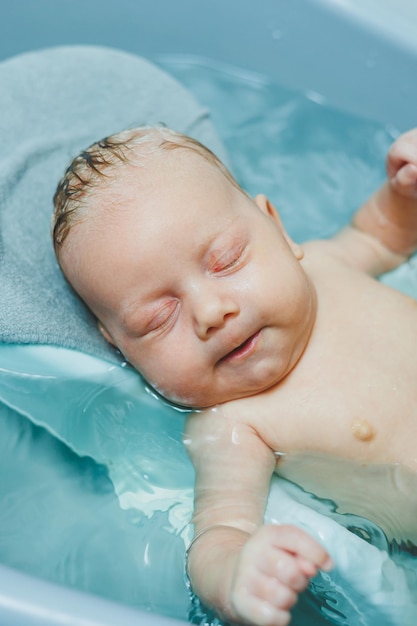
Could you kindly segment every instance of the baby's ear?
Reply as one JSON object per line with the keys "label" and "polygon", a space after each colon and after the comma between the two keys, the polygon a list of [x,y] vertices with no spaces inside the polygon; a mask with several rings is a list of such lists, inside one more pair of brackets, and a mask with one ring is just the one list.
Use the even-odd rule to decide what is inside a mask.
{"label": "baby's ear", "polygon": [[97,324],[100,332],[106,340],[109,343],[115,347],[117,347],[112,337],[108,331],[100,321],[99,320]]}
{"label": "baby's ear", "polygon": [[258,194],[254,199],[255,203],[261,211],[267,215],[275,222],[276,222],[284,237],[292,251],[295,257],[300,261],[304,256],[304,252],[301,246],[297,243],[293,241],[286,231],[278,211],[274,206],[264,194]]}
{"label": "baby's ear", "polygon": [[255,196],[254,201],[258,208],[264,213],[270,216],[273,220],[277,222],[282,229],[283,227],[278,211],[274,206],[264,194],[259,194]]}

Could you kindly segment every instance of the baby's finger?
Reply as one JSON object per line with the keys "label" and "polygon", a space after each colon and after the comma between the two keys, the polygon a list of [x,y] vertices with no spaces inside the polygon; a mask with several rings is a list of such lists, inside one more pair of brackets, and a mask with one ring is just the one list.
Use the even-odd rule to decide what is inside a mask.
{"label": "baby's finger", "polygon": [[[283,550],[277,549],[273,549],[266,555],[263,563],[259,568],[264,575],[298,593],[305,589],[308,585],[310,577],[301,567],[297,557]],[[317,569],[312,563],[311,568],[315,575]]]}
{"label": "baby's finger", "polygon": [[234,612],[241,617],[240,624],[252,624],[258,626],[286,626],[290,623],[291,617],[290,613],[288,609],[279,608],[274,602],[270,602],[257,596],[246,594],[245,597],[239,598],[238,603],[233,606]]}
{"label": "baby's finger", "polygon": [[401,136],[393,143],[388,152],[387,157],[387,174],[389,178],[392,178],[402,167],[408,163],[412,163],[417,164],[417,129],[408,132]]}
{"label": "baby's finger", "polygon": [[277,547],[304,558],[310,561],[319,568],[326,570],[330,570],[333,566],[331,559],[325,549],[311,536],[302,530],[294,526],[281,525],[264,527],[275,531],[272,537],[273,544]]}
{"label": "baby's finger", "polygon": [[407,164],[400,168],[396,174],[391,180],[391,183],[394,189],[399,192],[410,197],[417,196],[417,166],[411,163],[407,163]]}
{"label": "baby's finger", "polygon": [[252,586],[252,591],[253,595],[269,603],[277,608],[284,610],[290,610],[297,601],[298,593],[288,586],[282,583],[278,579],[265,576],[259,576]]}
{"label": "baby's finger", "polygon": [[304,575],[310,579],[314,577],[317,573],[318,571],[318,567],[313,563],[309,560],[304,558],[305,557],[297,557],[297,564],[299,568],[299,569]]}

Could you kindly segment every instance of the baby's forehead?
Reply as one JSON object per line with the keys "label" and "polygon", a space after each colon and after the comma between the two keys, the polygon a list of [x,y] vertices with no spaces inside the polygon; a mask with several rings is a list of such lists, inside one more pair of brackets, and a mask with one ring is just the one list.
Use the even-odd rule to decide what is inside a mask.
{"label": "baby's forehead", "polygon": [[169,193],[170,189],[178,193],[184,186],[194,187],[198,190],[204,181],[213,181],[212,187],[206,185],[206,193],[213,193],[217,189],[230,184],[218,167],[193,150],[185,147],[172,150],[161,150],[160,148],[145,154],[137,149],[137,160],[134,154],[128,163],[117,165],[109,176],[105,177],[97,189],[97,193],[92,193],[92,203],[100,203],[105,199],[110,208],[122,207],[126,201],[138,200],[142,196],[149,194],[158,194],[163,191]]}
{"label": "baby's forehead", "polygon": [[[109,177],[109,189],[117,189],[119,193],[124,190],[127,194],[133,189],[157,189],[160,184],[167,186],[178,178],[194,180],[206,171],[211,171],[215,175],[220,173],[217,167],[195,151],[185,147],[181,147],[174,150],[163,150],[159,147],[145,152],[134,146],[128,162],[116,165]],[[108,180],[104,179],[104,190]]]}
{"label": "baby's forehead", "polygon": [[[139,233],[142,247],[147,236],[154,241],[173,241],[178,232],[177,224],[184,224],[180,235],[188,241],[189,250],[194,239],[193,235],[202,228],[211,232],[213,223],[221,219],[232,205],[236,207],[239,203],[233,200],[238,192],[240,197],[243,192],[231,184],[220,168],[192,150],[184,148],[172,150],[151,152],[144,157],[141,152],[137,161],[122,164],[113,170],[111,176],[104,178],[102,185],[91,196],[87,213],[93,219],[86,219],[89,223],[83,233],[87,238],[83,241],[88,245],[92,238],[106,239],[117,229],[124,238],[134,232]],[[121,237],[118,242],[122,245]]]}

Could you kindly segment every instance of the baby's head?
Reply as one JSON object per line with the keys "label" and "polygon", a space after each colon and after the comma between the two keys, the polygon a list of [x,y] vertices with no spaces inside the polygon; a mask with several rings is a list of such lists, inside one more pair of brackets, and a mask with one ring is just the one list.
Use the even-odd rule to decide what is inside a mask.
{"label": "baby's head", "polygon": [[313,323],[315,307],[314,291],[301,263],[302,251],[286,234],[276,213],[264,195],[253,200],[242,190],[222,163],[208,150],[195,140],[165,128],[141,128],[121,132],[95,144],[75,158],[60,182],[55,197],[53,236],[57,258],[68,281],[97,317],[101,332],[149,382],[157,391],[170,400],[186,406],[205,407],[261,392],[275,384],[287,374],[303,352]]}

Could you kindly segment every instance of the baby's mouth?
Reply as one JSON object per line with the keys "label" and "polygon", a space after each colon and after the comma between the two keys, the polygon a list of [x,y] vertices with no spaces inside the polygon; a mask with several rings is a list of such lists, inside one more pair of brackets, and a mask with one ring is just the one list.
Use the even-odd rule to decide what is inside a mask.
{"label": "baby's mouth", "polygon": [[219,363],[232,361],[240,359],[249,355],[253,351],[255,347],[261,331],[258,331],[252,335],[241,344],[228,353],[223,357],[219,361]]}

